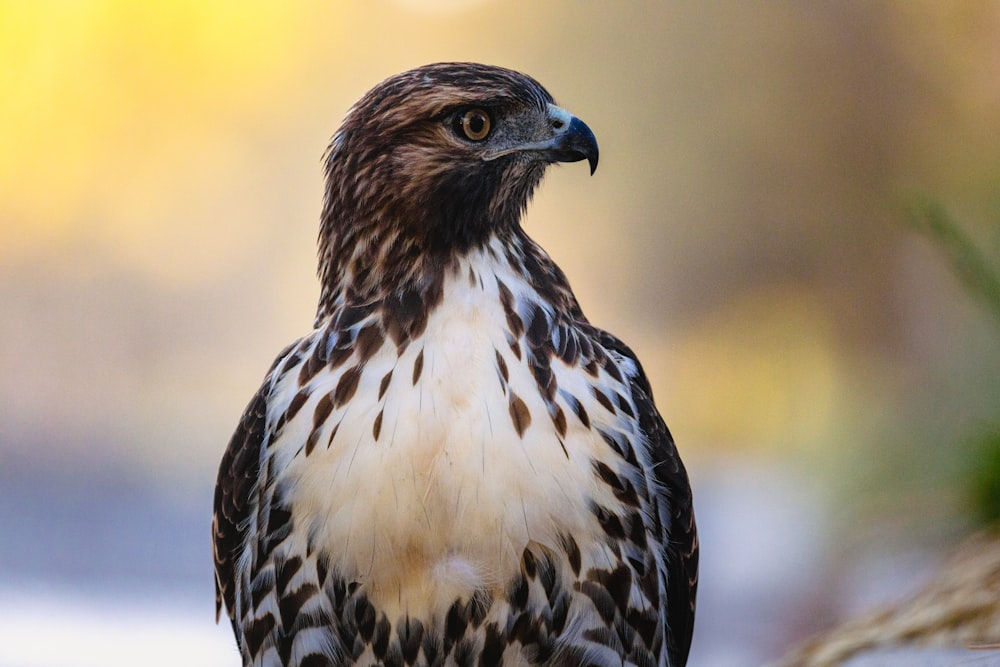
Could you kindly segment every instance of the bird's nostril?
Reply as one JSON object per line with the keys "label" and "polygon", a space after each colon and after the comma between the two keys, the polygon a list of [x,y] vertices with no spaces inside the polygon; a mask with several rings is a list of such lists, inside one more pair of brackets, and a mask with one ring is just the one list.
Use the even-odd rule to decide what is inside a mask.
{"label": "bird's nostril", "polygon": [[552,123],[552,127],[557,130],[561,129],[563,128],[565,124],[563,120],[559,119],[554,119]]}

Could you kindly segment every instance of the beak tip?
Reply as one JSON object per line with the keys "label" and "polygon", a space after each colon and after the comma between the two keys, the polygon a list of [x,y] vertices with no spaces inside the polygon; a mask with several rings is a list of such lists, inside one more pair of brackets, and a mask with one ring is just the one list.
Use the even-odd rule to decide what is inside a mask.
{"label": "beak tip", "polygon": [[577,159],[586,159],[589,165],[591,176],[595,173],[598,165],[599,151],[595,136],[589,127],[580,119],[573,117],[568,129],[566,141],[567,145],[571,147]]}

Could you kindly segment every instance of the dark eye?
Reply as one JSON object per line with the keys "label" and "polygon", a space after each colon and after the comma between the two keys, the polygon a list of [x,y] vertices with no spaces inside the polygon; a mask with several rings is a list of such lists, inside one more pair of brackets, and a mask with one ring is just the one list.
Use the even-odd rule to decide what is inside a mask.
{"label": "dark eye", "polygon": [[479,108],[472,108],[460,112],[455,116],[453,128],[458,135],[469,140],[478,142],[486,139],[490,132],[492,125],[491,117],[486,110]]}

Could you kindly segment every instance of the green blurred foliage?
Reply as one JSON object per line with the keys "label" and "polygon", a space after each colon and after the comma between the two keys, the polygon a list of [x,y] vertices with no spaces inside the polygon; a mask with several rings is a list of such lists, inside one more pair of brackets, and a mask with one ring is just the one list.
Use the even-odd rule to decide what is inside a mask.
{"label": "green blurred foliage", "polygon": [[994,427],[994,430],[984,433],[974,443],[968,474],[971,504],[976,522],[988,526],[1000,524],[1000,427]]}
{"label": "green blurred foliage", "polygon": [[[971,237],[958,222],[953,219],[939,201],[925,198],[911,206],[909,220],[913,228],[931,240],[945,256],[968,293],[977,299],[995,318],[998,336],[1000,336],[1000,245],[996,251],[996,257],[989,257],[989,251]],[[963,448],[967,453],[967,464],[962,471],[962,483],[966,488],[966,495],[971,506],[973,521],[990,526],[1000,521],[1000,401],[998,401],[995,422],[967,440],[969,444]],[[1000,381],[998,381],[996,396],[1000,397]]]}

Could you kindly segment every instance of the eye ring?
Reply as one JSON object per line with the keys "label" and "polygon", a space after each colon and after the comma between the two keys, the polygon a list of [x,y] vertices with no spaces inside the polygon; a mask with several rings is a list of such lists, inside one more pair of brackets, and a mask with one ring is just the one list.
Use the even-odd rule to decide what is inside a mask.
{"label": "eye ring", "polygon": [[484,109],[476,107],[463,110],[456,114],[453,124],[453,128],[457,135],[465,139],[475,142],[481,142],[489,136],[493,125],[490,113]]}

